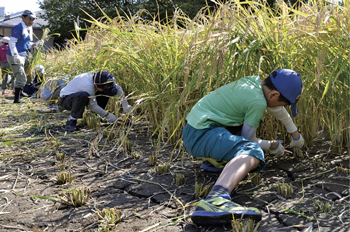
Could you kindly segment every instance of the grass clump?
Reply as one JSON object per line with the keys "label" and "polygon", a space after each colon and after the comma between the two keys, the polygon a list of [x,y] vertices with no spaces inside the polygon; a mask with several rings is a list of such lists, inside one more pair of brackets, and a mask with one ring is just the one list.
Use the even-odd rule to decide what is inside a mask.
{"label": "grass clump", "polygon": [[153,166],[157,165],[157,155],[155,154],[151,155],[149,157],[149,163],[152,167]]}
{"label": "grass clump", "polygon": [[328,203],[325,203],[317,199],[314,202],[315,207],[317,211],[321,211],[322,212],[327,213],[331,211],[332,207],[330,204],[331,203],[326,202]]}
{"label": "grass clump", "polygon": [[164,173],[168,173],[169,171],[170,164],[168,163],[164,163],[166,164],[156,166],[156,167],[155,169],[157,174],[160,175]]}
{"label": "grass clump", "polygon": [[294,156],[298,159],[302,159],[304,158],[304,154],[301,149],[302,148],[297,147],[293,147],[293,152]]}
{"label": "grass clump", "polygon": [[75,189],[69,190],[67,191],[62,194],[60,198],[62,202],[68,205],[74,206],[75,207],[79,207],[85,205],[89,200],[91,194],[91,190],[88,188],[73,188]]}
{"label": "grass clump", "polygon": [[176,185],[180,186],[185,184],[187,180],[183,174],[178,173],[174,173],[173,178]]}
{"label": "grass clump", "polygon": [[255,221],[251,219],[237,219],[233,218],[232,222],[231,220],[232,232],[256,232],[259,226],[260,226],[260,222],[256,224],[255,225]]}
{"label": "grass clump", "polygon": [[99,222],[100,223],[99,227],[99,231],[109,231],[114,228],[115,228],[116,224],[120,222],[123,218],[123,214],[121,210],[119,210],[114,207],[115,208],[105,208],[101,211],[97,209],[96,210],[96,215]]}
{"label": "grass clump", "polygon": [[255,186],[259,185],[261,182],[261,175],[258,173],[249,173],[249,178],[251,182],[252,185]]}
{"label": "grass clump", "polygon": [[285,183],[278,183],[280,182],[276,183],[276,187],[277,193],[286,198],[290,197],[292,196],[294,191],[293,192],[293,188],[291,184]]}
{"label": "grass clump", "polygon": [[204,186],[204,184],[202,183],[198,183],[196,180],[195,187],[195,198],[200,198],[198,197],[204,198],[209,194],[213,186],[213,184],[208,184]]}
{"label": "grass clump", "polygon": [[61,185],[63,184],[70,183],[73,179],[74,181],[74,178],[71,173],[72,172],[66,171],[62,171],[58,173],[56,179],[57,177],[57,184]]}
{"label": "grass clump", "polygon": [[82,118],[82,123],[88,127],[88,128],[96,131],[100,129],[100,119],[97,115],[97,114],[90,112],[84,112],[83,119]]}
{"label": "grass clump", "polygon": [[138,151],[133,151],[132,150],[131,155],[134,159],[139,159],[140,158],[142,153]]}
{"label": "grass clump", "polygon": [[322,160],[320,159],[313,159],[313,163],[315,167],[320,168],[322,165]]}
{"label": "grass clump", "polygon": [[129,139],[125,136],[123,137],[121,134],[120,138],[122,138],[118,141],[118,145],[122,147],[124,150],[125,151],[133,152],[132,151],[132,144]]}
{"label": "grass clump", "polygon": [[111,141],[112,140],[115,138],[116,134],[116,132],[115,132],[111,130],[112,131],[104,130],[103,133],[104,137],[108,139],[107,140]]}
{"label": "grass clump", "polygon": [[349,169],[345,167],[346,168],[339,166],[336,167],[336,172],[337,174],[341,173],[342,174],[349,175]]}
{"label": "grass clump", "polygon": [[63,161],[65,158],[66,154],[64,153],[58,153],[60,152],[56,153],[56,160],[59,161]]}

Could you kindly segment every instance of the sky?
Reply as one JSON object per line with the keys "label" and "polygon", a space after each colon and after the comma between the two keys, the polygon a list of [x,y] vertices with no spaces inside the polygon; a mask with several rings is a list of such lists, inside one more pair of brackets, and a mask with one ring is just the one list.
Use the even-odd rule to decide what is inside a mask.
{"label": "sky", "polygon": [[39,1],[43,1],[41,0],[0,0],[0,7],[5,7],[5,14],[15,13],[18,12],[26,10],[38,11],[39,9],[40,11],[39,4],[36,3]]}

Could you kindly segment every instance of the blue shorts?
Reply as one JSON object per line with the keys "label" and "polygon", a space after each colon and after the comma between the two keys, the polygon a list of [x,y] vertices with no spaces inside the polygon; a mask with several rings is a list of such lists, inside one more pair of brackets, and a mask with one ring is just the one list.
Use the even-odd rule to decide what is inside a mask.
{"label": "blue shorts", "polygon": [[182,131],[182,137],[186,150],[192,155],[196,157],[210,158],[214,158],[219,161],[223,160],[228,161],[240,155],[245,154],[249,155],[261,160],[260,164],[257,168],[252,170],[251,172],[258,172],[265,168],[266,164],[263,151],[260,146],[256,143],[246,139],[241,136],[233,135],[226,129],[215,124],[211,124],[210,128],[202,129],[196,129],[191,126],[188,123]]}

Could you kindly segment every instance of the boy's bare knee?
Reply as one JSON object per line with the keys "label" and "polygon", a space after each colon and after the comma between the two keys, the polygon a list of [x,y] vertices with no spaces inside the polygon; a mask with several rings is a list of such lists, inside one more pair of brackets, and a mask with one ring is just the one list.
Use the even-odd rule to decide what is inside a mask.
{"label": "boy's bare knee", "polygon": [[258,167],[261,161],[261,160],[255,157],[251,157],[254,159],[252,159],[252,163],[253,169]]}

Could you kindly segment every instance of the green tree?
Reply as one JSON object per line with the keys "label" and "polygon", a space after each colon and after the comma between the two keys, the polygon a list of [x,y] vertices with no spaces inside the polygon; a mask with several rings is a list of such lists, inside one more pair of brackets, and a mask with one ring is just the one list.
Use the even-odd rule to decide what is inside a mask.
{"label": "green tree", "polygon": [[[65,38],[70,39],[75,35],[75,29],[74,22],[77,22],[77,18],[79,17],[80,21],[78,26],[82,28],[90,26],[89,24],[81,19],[91,19],[86,13],[97,19],[103,16],[103,14],[99,8],[100,7],[109,17],[113,18],[117,16],[117,9],[122,16],[125,14],[132,14],[136,12],[139,8],[138,7],[137,1],[131,0],[45,0],[39,3],[41,9],[46,12],[40,16],[48,22],[47,28],[48,27],[51,33],[58,33],[62,35],[60,37],[55,39],[55,43],[61,43]],[[80,36],[84,36],[84,32],[80,32]],[[99,7],[95,4],[97,3]]]}

